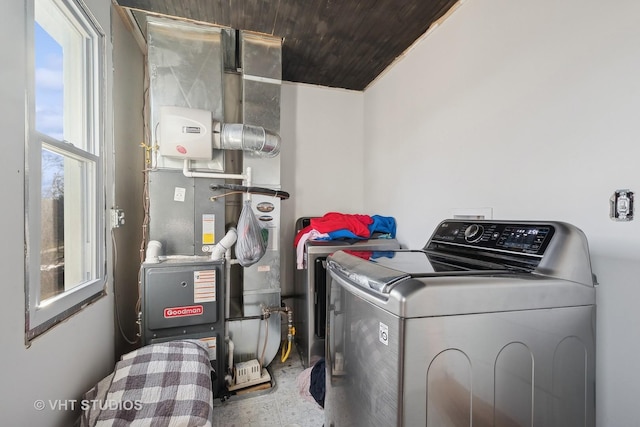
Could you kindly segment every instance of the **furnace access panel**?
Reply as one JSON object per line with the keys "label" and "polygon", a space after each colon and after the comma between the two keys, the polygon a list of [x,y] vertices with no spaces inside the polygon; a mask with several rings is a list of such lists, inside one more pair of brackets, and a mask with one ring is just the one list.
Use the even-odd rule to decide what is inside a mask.
{"label": "furnace access panel", "polygon": [[142,267],[142,322],[143,344],[149,344],[180,339],[199,339],[208,345],[210,359],[217,375],[214,379],[214,385],[216,396],[222,387],[224,374],[224,261],[202,261],[196,262],[180,260],[169,260],[158,263],[145,263]]}

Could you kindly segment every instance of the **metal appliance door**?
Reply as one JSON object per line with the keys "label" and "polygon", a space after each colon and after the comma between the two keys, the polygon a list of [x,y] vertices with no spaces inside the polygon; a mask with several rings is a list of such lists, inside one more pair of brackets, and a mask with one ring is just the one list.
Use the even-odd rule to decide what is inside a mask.
{"label": "metal appliance door", "polygon": [[[420,311],[410,307],[424,303],[419,293],[404,293],[407,304],[402,310],[385,310],[394,299],[347,280],[331,271],[332,281],[329,294],[328,308],[325,416],[327,426],[494,426],[593,426],[595,421],[595,306],[591,304],[538,309],[524,308],[520,310],[450,315],[409,316]],[[453,282],[441,287],[459,302],[473,287],[457,287],[454,282],[475,280],[477,285],[494,280],[494,286],[480,287],[485,290],[501,285],[500,277],[449,277]],[[564,281],[551,280],[538,283],[541,289],[560,286]],[[513,295],[513,289],[504,289],[493,296],[505,298]],[[432,295],[441,302],[446,293],[436,292]],[[525,286],[524,281],[510,284]],[[432,306],[426,312],[437,312]]]}
{"label": "metal appliance door", "polygon": [[313,297],[314,313],[313,319],[314,323],[314,333],[317,338],[325,338],[326,320],[326,310],[325,306],[326,302],[327,282],[328,276],[326,268],[326,257],[320,257],[315,260],[314,264],[314,280],[315,288]]}
{"label": "metal appliance door", "polygon": [[[294,324],[296,328],[296,344],[302,358],[303,366],[307,367],[311,365],[316,357],[325,357],[325,337],[327,289],[329,285],[330,276],[326,267],[327,256],[339,250],[348,249],[358,251],[391,251],[399,248],[399,244],[396,239],[376,238],[378,239],[358,240],[353,239],[324,241],[318,240],[305,242],[305,269],[295,269],[294,286],[295,291],[294,300]],[[305,224],[302,217],[296,224],[296,228]]]}
{"label": "metal appliance door", "polygon": [[402,387],[404,398],[402,412],[403,426],[452,427],[542,426],[549,427],[593,427],[595,423],[595,306],[584,306],[536,310],[408,319],[404,323],[405,341]]}
{"label": "metal appliance door", "polygon": [[403,320],[369,303],[348,291],[333,279],[328,294],[326,360],[325,427],[373,426],[397,426],[401,421],[399,409],[402,405],[402,395],[399,388],[403,370],[401,359],[403,332]]}
{"label": "metal appliance door", "polygon": [[176,262],[166,261],[158,264],[144,264],[143,269],[143,308],[145,332],[145,342],[149,343],[150,339],[178,335],[186,332],[197,332],[210,329],[211,325],[221,323],[222,315],[222,310],[221,286],[224,281],[223,261],[207,262]]}

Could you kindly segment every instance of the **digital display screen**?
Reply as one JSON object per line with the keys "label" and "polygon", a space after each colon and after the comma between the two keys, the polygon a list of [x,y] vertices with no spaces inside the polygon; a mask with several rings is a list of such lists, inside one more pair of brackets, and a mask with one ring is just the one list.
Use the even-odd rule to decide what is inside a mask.
{"label": "digital display screen", "polygon": [[497,246],[509,249],[517,249],[529,251],[537,251],[542,245],[549,232],[549,228],[527,227],[506,227],[497,243]]}

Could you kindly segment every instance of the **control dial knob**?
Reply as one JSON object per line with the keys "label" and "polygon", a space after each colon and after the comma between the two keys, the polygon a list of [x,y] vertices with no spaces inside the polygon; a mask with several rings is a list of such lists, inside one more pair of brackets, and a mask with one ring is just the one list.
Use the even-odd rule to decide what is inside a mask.
{"label": "control dial knob", "polygon": [[464,234],[465,240],[470,243],[478,242],[482,237],[484,232],[483,226],[477,224],[473,224],[466,228]]}

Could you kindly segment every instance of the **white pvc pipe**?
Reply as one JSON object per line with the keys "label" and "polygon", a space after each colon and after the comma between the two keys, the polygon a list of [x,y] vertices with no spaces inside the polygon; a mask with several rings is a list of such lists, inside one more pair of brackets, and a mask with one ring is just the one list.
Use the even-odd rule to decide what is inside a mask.
{"label": "white pvc pipe", "polygon": [[247,176],[243,174],[228,174],[212,172],[195,172],[190,170],[190,160],[185,158],[183,165],[183,172],[184,176],[191,178],[202,178],[225,179],[240,179],[244,180],[247,179]]}
{"label": "white pvc pipe", "polygon": [[147,246],[145,262],[148,263],[156,263],[160,262],[160,256],[162,252],[162,243],[156,240],[152,240],[148,242]]}
{"label": "white pvc pipe", "polygon": [[210,259],[214,261],[222,260],[227,252],[237,240],[237,230],[233,227],[231,227],[226,234],[212,249]]}
{"label": "white pvc pipe", "polygon": [[[251,167],[247,167],[246,170],[246,180],[242,182],[246,183],[245,184],[245,186],[250,187],[252,184],[252,171]],[[247,200],[251,201],[251,193],[247,193],[246,196],[247,196]]]}
{"label": "white pvc pipe", "polygon": [[245,185],[249,187],[250,186],[252,186],[252,168],[247,166],[245,176],[246,178]]}

